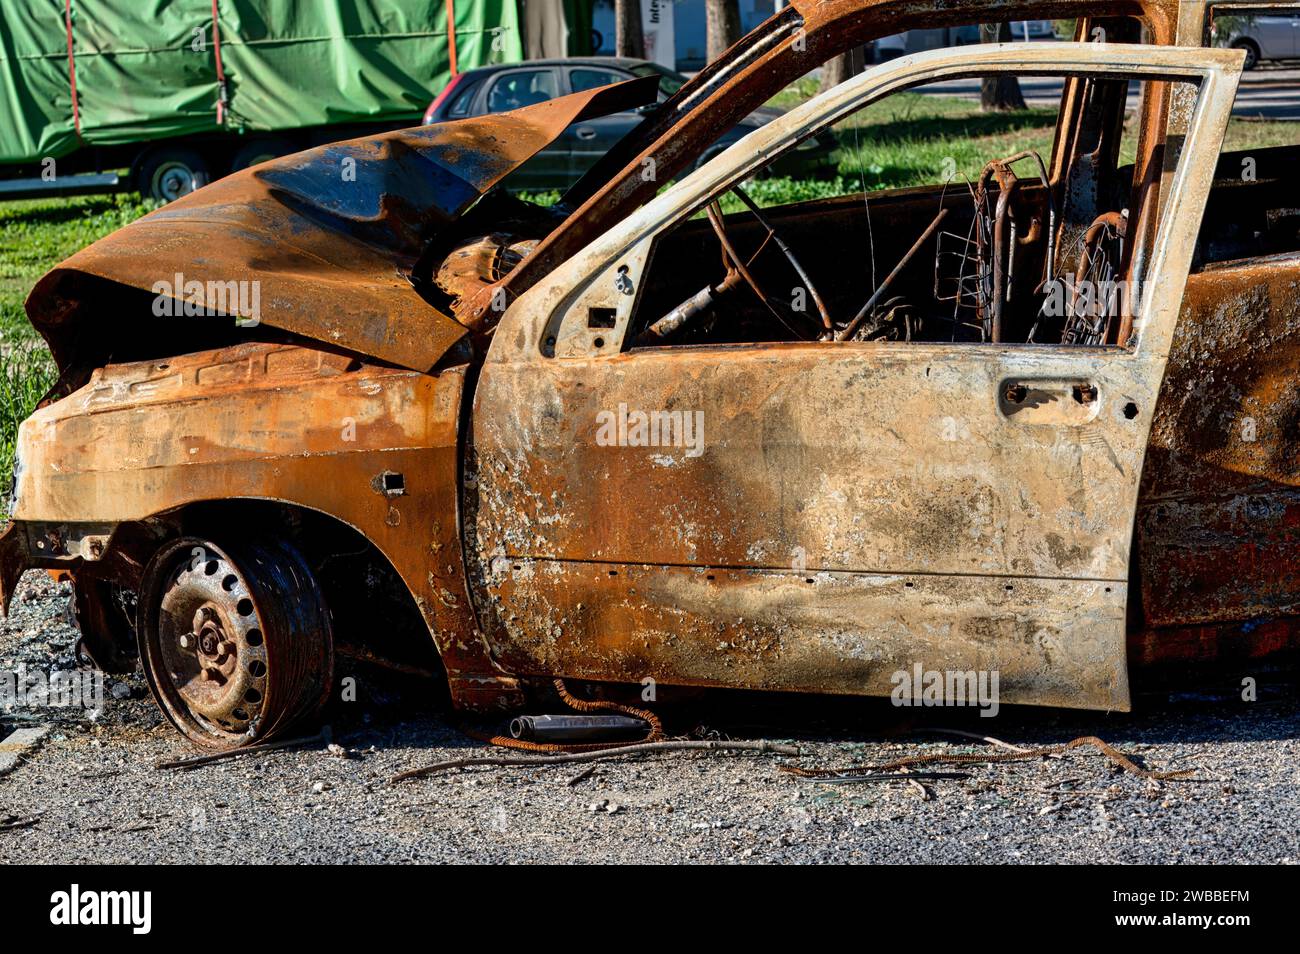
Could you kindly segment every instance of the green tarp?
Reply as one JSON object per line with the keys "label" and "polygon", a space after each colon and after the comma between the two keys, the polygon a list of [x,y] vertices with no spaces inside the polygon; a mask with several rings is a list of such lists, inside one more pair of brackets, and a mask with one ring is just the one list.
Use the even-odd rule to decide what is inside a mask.
{"label": "green tarp", "polygon": [[[64,155],[84,144],[112,145],[217,130],[218,85],[211,0],[70,0],[80,134],[74,122],[64,0],[0,0],[0,163],[31,162]],[[380,121],[416,121],[450,77],[446,0],[218,0],[221,60],[230,96],[226,130],[267,131],[337,123]],[[455,48],[459,68],[521,60],[522,50],[515,0],[455,0]]]}

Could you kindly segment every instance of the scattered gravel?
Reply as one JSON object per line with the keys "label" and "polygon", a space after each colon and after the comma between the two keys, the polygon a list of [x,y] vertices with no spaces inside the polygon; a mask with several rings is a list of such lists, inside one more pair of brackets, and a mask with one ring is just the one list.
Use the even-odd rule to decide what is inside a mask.
{"label": "scattered gravel", "polygon": [[[24,861],[77,863],[262,862],[950,862],[1300,862],[1300,710],[1293,673],[1261,672],[1259,702],[1243,703],[1233,682],[1140,695],[1135,716],[1005,709],[996,720],[949,712],[923,720],[874,700],[835,703],[730,693],[670,710],[669,731],[706,731],[795,742],[809,754],[799,764],[829,766],[889,761],[911,753],[985,750],[923,731],[926,725],[960,727],[1026,745],[1049,744],[1096,733],[1153,769],[1196,768],[1194,780],[1151,783],[1122,771],[1089,750],[1032,762],[934,768],[970,773],[965,780],[833,785],[783,774],[772,756],[675,754],[638,762],[458,771],[392,786],[385,783],[399,771],[484,750],[423,701],[432,693],[373,685],[348,712],[334,714],[333,743],[235,758],[185,772],[157,771],[154,763],[196,754],[157,713],[141,676],[109,677],[103,714],[94,720],[65,708],[0,712],[0,734],[32,721],[53,723],[52,733],[31,759],[0,780],[0,864]],[[68,589],[37,572],[23,578],[10,619],[0,626],[0,670],[74,668],[75,631],[63,619]],[[40,815],[29,828],[4,827]]]}

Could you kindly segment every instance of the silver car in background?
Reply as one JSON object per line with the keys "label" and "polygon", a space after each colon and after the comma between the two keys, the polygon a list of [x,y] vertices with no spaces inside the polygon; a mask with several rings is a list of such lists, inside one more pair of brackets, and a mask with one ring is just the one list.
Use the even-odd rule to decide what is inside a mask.
{"label": "silver car in background", "polygon": [[1273,61],[1300,58],[1300,11],[1291,14],[1266,16],[1236,16],[1217,19],[1212,32],[1216,45],[1241,49],[1246,52],[1245,70],[1255,69],[1261,61]]}

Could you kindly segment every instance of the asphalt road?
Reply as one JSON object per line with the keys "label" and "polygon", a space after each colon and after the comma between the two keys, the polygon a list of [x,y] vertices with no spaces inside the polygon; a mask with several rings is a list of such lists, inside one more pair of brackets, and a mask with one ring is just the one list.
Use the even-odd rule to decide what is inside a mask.
{"label": "asphalt road", "polygon": [[[243,757],[181,772],[156,769],[154,763],[195,754],[160,718],[139,675],[110,682],[103,715],[93,721],[68,710],[0,712],[0,733],[33,721],[53,724],[46,743],[0,780],[0,862],[128,863],[589,862],[1300,863],[1300,706],[1293,674],[1259,671],[1259,700],[1243,703],[1234,674],[1174,690],[1141,684],[1134,715],[1011,709],[990,720],[966,713],[894,709],[879,699],[838,704],[728,692],[665,707],[668,732],[715,738],[765,738],[797,744],[800,758],[752,755],[664,755],[651,760],[602,763],[587,775],[580,766],[459,770],[390,786],[392,776],[417,766],[487,751],[431,707],[427,687],[363,681],[360,701],[332,716],[338,755],[322,745]],[[989,734],[1023,746],[1049,745],[1097,734],[1151,770],[1194,770],[1189,778],[1154,783],[1129,773],[1089,748],[1056,758],[932,768],[960,772],[961,779],[830,784],[782,773],[779,765],[830,766],[877,764],[912,754],[987,753],[989,746],[932,732],[939,726]],[[9,619],[0,624],[0,670],[71,665],[72,631],[61,619],[67,588],[28,573]]]}
{"label": "asphalt road", "polygon": [[[1268,65],[1242,75],[1243,79],[1234,108],[1234,115],[1275,120],[1300,120],[1300,69],[1292,68],[1283,69]],[[1055,78],[1035,77],[1021,77],[1020,82],[1027,104],[1037,106],[1054,106],[1059,103],[1062,86],[1061,80]],[[973,79],[927,85],[923,91],[927,93],[973,99],[979,98],[979,79]],[[1129,108],[1137,108],[1137,97],[1135,87],[1130,93]]]}

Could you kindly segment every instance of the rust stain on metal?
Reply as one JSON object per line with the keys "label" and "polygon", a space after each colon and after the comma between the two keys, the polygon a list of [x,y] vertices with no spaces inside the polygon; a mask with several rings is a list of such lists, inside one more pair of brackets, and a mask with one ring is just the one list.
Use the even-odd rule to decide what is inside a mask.
{"label": "rust stain on metal", "polygon": [[[467,331],[451,315],[427,302],[413,286],[411,275],[427,246],[459,219],[479,197],[577,121],[626,109],[654,98],[655,80],[644,78],[579,93],[513,111],[322,146],[234,174],[158,210],[72,256],[40,281],[26,303],[29,317],[48,342],[60,366],[103,360],[133,335],[147,333],[125,314],[106,316],[101,306],[116,287],[158,294],[157,283],[167,284],[169,295],[214,314],[248,319],[332,346],[418,370],[429,370]],[[225,297],[229,282],[259,281],[259,314],[244,314]],[[183,263],[183,268],[164,271],[163,262]]]}

